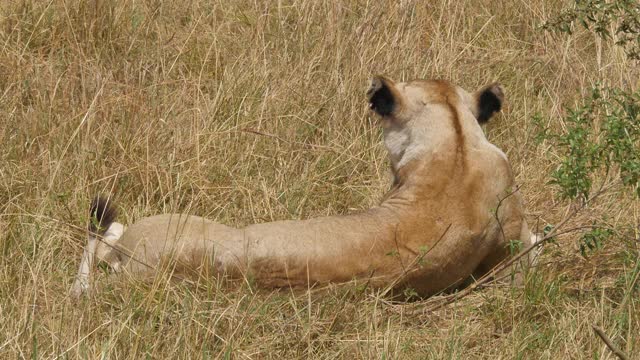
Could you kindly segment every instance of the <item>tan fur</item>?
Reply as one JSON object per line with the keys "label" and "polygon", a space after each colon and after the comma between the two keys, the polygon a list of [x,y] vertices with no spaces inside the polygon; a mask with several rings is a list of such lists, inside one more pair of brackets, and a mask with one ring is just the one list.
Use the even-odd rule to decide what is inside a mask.
{"label": "tan fur", "polygon": [[[167,214],[144,218],[129,227],[114,244],[115,250],[100,245],[97,254],[100,259],[135,276],[146,276],[170,259],[178,272],[212,272],[235,278],[250,277],[263,287],[286,287],[363,279],[374,287],[413,288],[420,296],[428,296],[461,283],[471,276],[480,276],[509,255],[508,241],[520,240],[526,248],[531,242],[531,235],[524,220],[522,199],[515,186],[510,166],[503,152],[487,141],[477,121],[478,94],[470,94],[448,82],[419,80],[406,83],[396,83],[384,77],[376,77],[372,81],[369,97],[385,86],[395,99],[393,112],[380,118],[395,177],[394,186],[379,206],[356,214],[326,217],[297,221],[281,221],[251,225],[241,229],[225,226],[200,217],[180,214]],[[494,84],[491,89],[503,97],[501,88]]]}

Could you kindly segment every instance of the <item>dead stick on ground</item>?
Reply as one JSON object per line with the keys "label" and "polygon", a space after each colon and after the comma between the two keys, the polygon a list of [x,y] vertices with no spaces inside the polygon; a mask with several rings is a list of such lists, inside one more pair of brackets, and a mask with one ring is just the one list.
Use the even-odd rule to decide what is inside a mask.
{"label": "dead stick on ground", "polygon": [[628,357],[621,350],[617,348],[607,336],[602,329],[595,325],[591,325],[593,329],[596,333],[613,353],[615,355],[620,359],[623,360],[628,360]]}

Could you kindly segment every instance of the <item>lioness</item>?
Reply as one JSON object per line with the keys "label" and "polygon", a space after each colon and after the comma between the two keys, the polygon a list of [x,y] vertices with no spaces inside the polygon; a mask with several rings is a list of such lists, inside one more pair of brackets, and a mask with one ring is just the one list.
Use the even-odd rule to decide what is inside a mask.
{"label": "lioness", "polygon": [[457,286],[473,276],[480,276],[510,255],[509,241],[520,240],[525,248],[534,240],[524,219],[522,199],[515,186],[512,172],[505,154],[486,139],[479,124],[487,121],[501,108],[504,96],[500,84],[491,84],[472,94],[448,82],[439,80],[420,80],[397,83],[383,76],[373,77],[367,93],[371,109],[379,115],[394,177],[393,186],[380,205],[359,213],[294,221],[280,221],[252,225],[239,229],[219,224],[201,217],[183,214],[166,214],[143,218],[126,229],[115,221],[115,209],[104,199],[96,199],[90,213],[99,221],[90,223],[90,231],[77,278],[71,292],[77,296],[88,289],[90,272],[94,255],[114,269],[138,276],[147,276],[164,264],[172,264],[172,272],[208,271],[234,278],[250,277],[262,287],[297,287],[330,282],[345,282],[354,279],[364,279],[370,287],[387,287],[394,290],[410,288],[423,297]]}

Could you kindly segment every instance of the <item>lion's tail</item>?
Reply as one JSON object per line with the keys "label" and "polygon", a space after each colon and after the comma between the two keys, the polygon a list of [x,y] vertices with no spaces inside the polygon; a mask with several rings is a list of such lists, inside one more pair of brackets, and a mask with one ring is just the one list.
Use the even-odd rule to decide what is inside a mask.
{"label": "lion's tail", "polygon": [[90,207],[90,218],[88,228],[89,232],[100,235],[104,235],[104,234],[115,220],[117,216],[117,210],[110,199],[102,196],[96,196],[93,200]]}

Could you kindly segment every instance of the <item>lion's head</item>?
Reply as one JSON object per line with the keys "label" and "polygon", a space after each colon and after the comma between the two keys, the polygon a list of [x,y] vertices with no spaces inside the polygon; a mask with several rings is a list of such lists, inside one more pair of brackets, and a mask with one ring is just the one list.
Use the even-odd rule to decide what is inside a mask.
{"label": "lion's head", "polygon": [[391,159],[392,166],[395,172],[413,160],[423,155],[427,148],[433,149],[439,144],[454,144],[459,149],[464,149],[465,142],[484,141],[484,135],[479,125],[486,122],[501,109],[504,98],[503,88],[497,82],[486,86],[471,94],[460,87],[443,80],[417,80],[406,82],[396,82],[384,76],[377,76],[371,79],[371,84],[367,92],[370,108],[381,117],[381,123],[384,130],[384,140]]}

